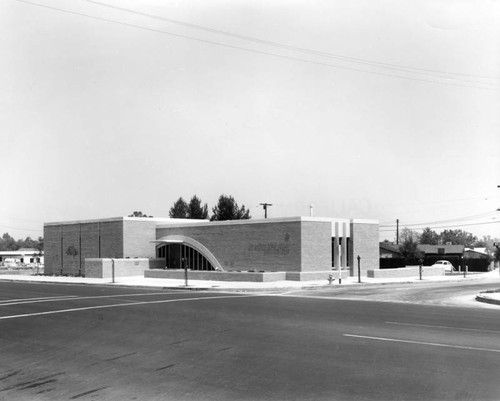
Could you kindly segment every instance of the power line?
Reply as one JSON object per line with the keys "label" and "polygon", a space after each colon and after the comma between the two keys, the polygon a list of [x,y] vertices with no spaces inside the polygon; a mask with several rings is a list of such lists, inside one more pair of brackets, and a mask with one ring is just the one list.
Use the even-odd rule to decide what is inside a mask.
{"label": "power line", "polygon": [[[481,75],[466,74],[450,72],[439,70],[427,69],[397,64],[380,62],[361,58],[352,57],[295,46],[257,38],[255,37],[243,35],[190,23],[143,12],[113,5],[93,0],[81,0],[81,1],[121,11],[183,26],[208,32],[213,33],[251,42],[304,53],[338,59],[354,63],[398,70],[399,71],[417,73],[428,75],[429,74],[446,74],[441,78],[450,78],[445,75],[494,80],[500,80],[500,77],[493,77]],[[464,82],[473,82],[468,80],[461,80]]]}
{"label": "power line", "polygon": [[[457,218],[446,220],[435,221],[422,223],[414,223],[406,224],[404,225],[408,227],[413,226],[419,226],[432,225],[437,224],[452,223],[460,221],[464,221],[477,219],[484,218],[492,216],[496,214],[496,211],[489,211],[491,212],[487,212],[475,215]],[[387,225],[380,225],[380,227],[388,228],[389,227],[395,227],[394,223]]]}
{"label": "power line", "polygon": [[20,221],[32,223],[43,224],[43,222],[39,220],[23,219],[25,218],[14,217],[10,215],[0,215],[3,219],[11,220],[15,220]]}
{"label": "power line", "polygon": [[[500,221],[492,221],[494,222],[489,222],[469,223],[457,225],[453,225],[433,226],[428,227],[430,228],[434,229],[439,228],[453,228],[469,226],[477,226],[482,225],[499,224],[500,222]],[[393,229],[383,228],[384,229],[379,229],[380,232],[390,232],[395,231],[394,227]],[[421,226],[423,227],[418,227],[412,228],[415,230],[422,230],[426,228],[427,228],[427,226]]]}
{"label": "power line", "polygon": [[[366,70],[350,67],[335,65],[327,63],[304,59],[296,57],[282,55],[265,51],[231,45],[181,34],[174,33],[161,30],[128,23],[78,12],[45,5],[25,0],[13,0],[22,3],[38,7],[57,11],[69,14],[92,19],[105,22],[143,30],[167,35],[175,37],[228,48],[240,50],[252,53],[270,56],[283,59],[290,60],[344,70],[354,71],[368,74],[408,80],[419,82],[424,82],[442,85],[491,90],[497,90],[497,87],[487,84],[478,82],[475,84],[467,85],[454,82],[444,82],[433,80],[386,73]],[[456,80],[455,78],[445,78]]]}
{"label": "power line", "polygon": [[32,231],[43,232],[43,229],[37,229],[29,228],[17,227],[2,225],[0,225],[0,228],[4,228],[11,229],[19,230]]}

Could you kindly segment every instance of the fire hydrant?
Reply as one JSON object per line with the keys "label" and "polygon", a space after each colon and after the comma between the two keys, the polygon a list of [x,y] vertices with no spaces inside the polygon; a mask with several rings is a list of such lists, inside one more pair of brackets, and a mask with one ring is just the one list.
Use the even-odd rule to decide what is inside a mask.
{"label": "fire hydrant", "polygon": [[333,275],[329,275],[328,279],[329,283],[330,286],[335,279]]}

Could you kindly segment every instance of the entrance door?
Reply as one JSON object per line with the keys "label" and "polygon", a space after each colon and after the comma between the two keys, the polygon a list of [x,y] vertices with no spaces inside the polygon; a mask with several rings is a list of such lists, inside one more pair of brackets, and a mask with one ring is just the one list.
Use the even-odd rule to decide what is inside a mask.
{"label": "entrance door", "polygon": [[166,264],[167,268],[175,269],[179,269],[182,268],[181,263],[181,244],[170,244],[167,246],[168,250],[166,257]]}

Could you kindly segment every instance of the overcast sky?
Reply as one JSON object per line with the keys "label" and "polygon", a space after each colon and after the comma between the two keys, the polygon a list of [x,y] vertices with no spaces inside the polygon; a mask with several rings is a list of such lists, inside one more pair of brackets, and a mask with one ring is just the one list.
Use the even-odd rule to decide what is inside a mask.
{"label": "overcast sky", "polygon": [[18,238],[43,236],[43,222],[123,216],[139,210],[156,217],[167,217],[173,202],[181,196],[188,200],[195,194],[212,208],[221,194],[229,194],[250,209],[253,218],[263,218],[262,202],[272,203],[268,217],[307,216],[313,203],[315,216],[379,219],[382,239],[393,240],[396,218],[402,227],[461,228],[472,233],[500,237],[500,175],[500,1],[481,0],[237,1],[83,0],[1,0],[0,5],[0,115],[2,194],[0,201],[0,230]]}

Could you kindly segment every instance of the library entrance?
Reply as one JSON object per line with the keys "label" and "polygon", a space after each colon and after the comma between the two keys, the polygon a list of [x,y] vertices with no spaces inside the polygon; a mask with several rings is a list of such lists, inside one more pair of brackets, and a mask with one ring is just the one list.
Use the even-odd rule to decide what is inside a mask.
{"label": "library entrance", "polygon": [[165,269],[182,269],[186,268],[193,270],[215,270],[211,263],[198,251],[190,246],[182,243],[173,243],[169,244],[164,244],[157,246],[156,254],[158,258],[165,258]]}

